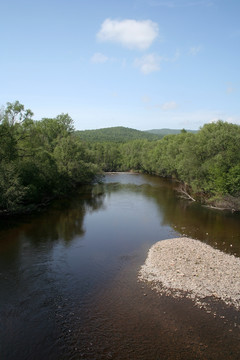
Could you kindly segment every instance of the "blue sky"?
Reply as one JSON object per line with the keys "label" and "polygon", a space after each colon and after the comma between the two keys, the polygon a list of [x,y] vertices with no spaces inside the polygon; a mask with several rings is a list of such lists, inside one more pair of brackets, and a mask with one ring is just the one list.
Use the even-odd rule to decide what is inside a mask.
{"label": "blue sky", "polygon": [[34,118],[53,117],[61,113],[67,113],[73,118],[76,129],[94,129],[115,126],[125,126],[141,130],[157,128],[178,128],[197,129],[204,124],[219,119],[240,125],[240,0],[234,0],[46,0],[9,0],[0,2],[1,20],[0,25],[0,105],[18,100],[34,112]]}

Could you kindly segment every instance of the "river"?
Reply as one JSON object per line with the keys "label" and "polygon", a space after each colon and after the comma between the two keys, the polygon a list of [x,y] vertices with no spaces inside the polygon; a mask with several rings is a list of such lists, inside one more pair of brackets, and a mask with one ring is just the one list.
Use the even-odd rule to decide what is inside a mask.
{"label": "river", "polygon": [[0,219],[0,359],[7,360],[69,359],[102,360],[112,359],[117,360],[214,359],[240,359],[240,321],[238,312],[221,304],[217,305],[210,311],[198,308],[188,299],[175,299],[157,294],[146,284],[137,281],[138,270],[146,258],[148,249],[159,240],[184,236],[192,237],[230,254],[240,256],[240,214],[210,209],[180,198],[174,189],[174,183],[147,174],[107,174],[103,184],[82,187],[71,197],[56,201],[44,211],[30,215]]}

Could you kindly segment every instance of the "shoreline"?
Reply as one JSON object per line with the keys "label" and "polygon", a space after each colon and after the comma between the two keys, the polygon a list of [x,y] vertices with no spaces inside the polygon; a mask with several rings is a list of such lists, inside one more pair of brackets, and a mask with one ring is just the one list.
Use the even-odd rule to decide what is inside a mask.
{"label": "shoreline", "polygon": [[222,301],[228,306],[232,306],[239,311],[240,307],[240,258],[226,254],[198,240],[187,238],[175,238],[160,241],[155,244],[149,249],[146,261],[140,270],[138,276],[139,280],[150,283],[150,287],[159,293],[171,296],[175,298],[190,298],[198,307],[205,307],[209,305],[209,299],[216,301]]}
{"label": "shoreline", "polygon": [[[193,202],[196,202],[202,206],[210,209],[215,210],[232,212],[240,212],[240,204],[236,204],[237,198],[232,197],[226,200],[223,195],[220,199],[219,197],[220,204],[215,201],[210,201],[208,202],[206,198],[203,202],[197,198],[196,199],[192,197],[190,193],[183,191],[178,187],[174,187],[173,190],[184,196],[178,196],[181,197],[185,200]],[[176,183],[176,184],[181,185],[182,183],[181,181],[176,179],[176,178],[166,176],[166,177],[158,175],[159,174],[154,173],[150,173],[141,171],[133,170],[130,170],[126,171],[113,171],[105,172],[103,173],[108,175],[123,174],[138,174],[147,175],[169,180]]]}

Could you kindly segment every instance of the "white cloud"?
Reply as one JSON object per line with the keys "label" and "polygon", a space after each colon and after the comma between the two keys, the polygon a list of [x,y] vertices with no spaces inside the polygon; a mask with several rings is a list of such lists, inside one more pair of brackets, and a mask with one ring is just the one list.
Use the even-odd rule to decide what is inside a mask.
{"label": "white cloud", "polygon": [[178,106],[176,102],[172,101],[164,103],[161,105],[161,109],[165,111],[172,110],[176,109]]}
{"label": "white cloud", "polygon": [[226,90],[227,93],[229,94],[233,93],[235,89],[233,87],[229,86],[228,86]]}
{"label": "white cloud", "polygon": [[228,84],[227,82],[227,86],[226,90],[227,94],[231,94],[232,93],[236,91],[234,90],[236,90],[231,82],[229,82]]}
{"label": "white cloud", "polygon": [[104,63],[108,61],[109,59],[108,57],[101,53],[95,53],[91,58],[91,62],[94,63]]}
{"label": "white cloud", "polygon": [[153,42],[157,37],[159,32],[158,25],[150,20],[139,21],[131,19],[121,20],[123,21],[107,19],[102,23],[100,31],[97,34],[97,39],[102,42],[108,42],[119,43],[125,47],[132,49],[147,50]]}
{"label": "white cloud", "polygon": [[198,129],[199,127],[205,125],[203,124],[214,122],[219,120],[220,119],[224,121],[240,124],[240,117],[234,114],[228,114],[224,112],[216,110],[203,110],[198,110],[186,112],[178,112],[173,116],[172,117],[171,113],[166,113],[166,121],[168,120],[175,124],[175,129],[177,126],[180,128]]}
{"label": "white cloud", "polygon": [[174,62],[178,60],[180,56],[181,55],[179,50],[177,49],[175,52],[174,56],[173,57],[170,61]]}
{"label": "white cloud", "polygon": [[230,123],[236,124],[240,125],[240,116],[228,116],[230,117],[226,117],[226,121]]}
{"label": "white cloud", "polygon": [[139,58],[135,59],[134,64],[134,66],[139,67],[141,72],[144,74],[148,74],[155,71],[159,71],[160,69],[160,64],[162,59],[163,58],[159,56],[154,54],[149,54]]}
{"label": "white cloud", "polygon": [[193,46],[192,48],[191,46],[189,53],[190,51],[190,54],[194,56],[198,54],[201,50],[201,46]]}
{"label": "white cloud", "polygon": [[155,71],[159,71],[161,67],[160,66],[162,62],[167,62],[172,63],[177,61],[180,56],[180,53],[177,49],[173,57],[166,57],[160,56],[156,54],[147,54],[143,56],[140,58],[136,58],[134,62],[134,66],[140,68],[140,71],[144,74],[148,74]]}
{"label": "white cloud", "polygon": [[151,98],[147,95],[143,95],[145,96],[142,96],[141,101],[145,104],[149,104],[151,102]]}
{"label": "white cloud", "polygon": [[122,69],[123,68],[125,68],[127,64],[127,60],[124,58],[121,62]]}

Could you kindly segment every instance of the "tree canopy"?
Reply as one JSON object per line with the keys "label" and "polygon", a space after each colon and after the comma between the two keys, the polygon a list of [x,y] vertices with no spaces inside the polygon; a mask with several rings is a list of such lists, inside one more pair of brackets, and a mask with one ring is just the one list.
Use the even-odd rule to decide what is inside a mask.
{"label": "tree canopy", "polygon": [[44,118],[39,121],[34,121],[32,112],[17,101],[8,105],[0,112],[0,211],[18,211],[30,204],[40,203],[47,199],[64,194],[80,184],[92,182],[103,171],[126,171],[133,170],[175,179],[184,186],[191,195],[205,202],[210,200],[228,198],[234,203],[234,207],[240,209],[240,126],[221,121],[204,125],[198,132],[181,131],[180,133],[167,135],[160,139],[150,139],[138,134],[143,132],[119,127],[117,132],[110,129],[107,133],[107,137],[100,132],[100,142],[93,132],[93,137],[81,139],[80,133],[74,129],[73,121],[68,114],[61,114],[53,118]]}
{"label": "tree canopy", "polygon": [[15,211],[19,211],[30,204],[40,203],[52,197],[58,196],[69,191],[77,185],[93,181],[100,171],[98,166],[87,161],[88,156],[86,148],[81,143],[74,135],[73,121],[68,114],[61,114],[54,118],[45,118],[40,121],[34,121],[32,112],[16,101],[15,103],[7,103],[7,107],[2,111],[0,121],[0,210]]}
{"label": "tree canopy", "polygon": [[191,193],[198,198],[205,201],[210,199],[228,197],[233,197],[238,200],[234,207],[239,207],[240,203],[239,199],[240,193],[240,126],[221,121],[220,120],[215,123],[205,124],[199,131],[194,133],[183,131],[175,135],[166,135],[161,140],[150,141],[146,139],[141,139],[129,141],[119,144],[112,142],[93,143],[89,141],[88,145],[91,149],[92,161],[100,165],[104,171],[123,171],[134,170],[166,177],[174,178],[186,186]]}

